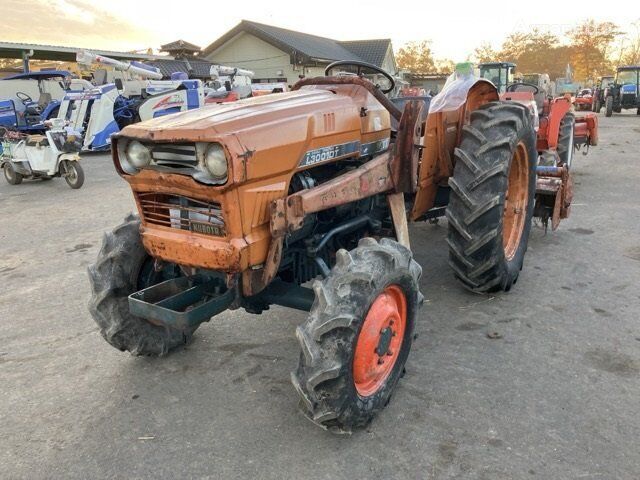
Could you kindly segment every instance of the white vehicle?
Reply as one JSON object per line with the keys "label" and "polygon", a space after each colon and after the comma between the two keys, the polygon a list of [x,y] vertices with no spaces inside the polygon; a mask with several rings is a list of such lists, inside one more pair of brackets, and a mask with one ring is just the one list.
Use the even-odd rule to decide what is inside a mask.
{"label": "white vehicle", "polygon": [[77,189],[81,187],[84,181],[84,173],[79,163],[80,158],[78,154],[79,146],[76,137],[65,129],[64,122],[59,119],[52,119],[51,128],[42,135],[22,135],[6,132],[2,142],[2,152],[0,158],[0,165],[3,169],[5,178],[10,185],[19,185],[24,178],[49,180],[55,177],[63,177],[72,189]]}
{"label": "white vehicle", "polygon": [[137,79],[118,79],[114,82],[81,91],[68,91],[60,105],[58,119],[61,119],[82,137],[82,151],[106,150],[110,148],[110,137],[129,124],[169,114],[198,108],[204,105],[204,89],[201,81],[178,78],[170,80],[159,80],[163,77],[156,68],[135,62],[124,62],[86,52],[77,52],[77,60],[80,65],[96,63],[108,66]]}

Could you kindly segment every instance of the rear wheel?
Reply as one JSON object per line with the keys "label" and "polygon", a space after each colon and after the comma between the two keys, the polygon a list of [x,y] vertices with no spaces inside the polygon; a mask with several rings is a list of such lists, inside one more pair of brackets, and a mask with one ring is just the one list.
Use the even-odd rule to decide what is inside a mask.
{"label": "rear wheel", "polygon": [[5,178],[9,184],[13,185],[17,185],[21,183],[23,179],[22,175],[16,171],[11,162],[4,162],[3,169]]}
{"label": "rear wheel", "polygon": [[411,347],[417,311],[422,300],[418,284],[422,269],[413,259],[409,250],[393,240],[364,238],[352,252],[339,250],[335,266],[325,280],[314,283],[316,298],[307,321],[295,330],[302,350],[297,371],[292,372],[292,381],[301,399],[301,407],[306,416],[318,425],[336,432],[348,432],[355,428],[366,426],[378,412],[386,406],[401,376]]}
{"label": "rear wheel", "polygon": [[570,169],[571,167],[575,149],[574,144],[575,115],[571,113],[567,113],[560,122],[559,133],[557,150],[559,158],[560,158],[559,165],[563,165]]}
{"label": "rear wheel", "polygon": [[537,154],[535,132],[531,125],[528,109],[520,104],[509,102],[492,102],[471,113],[471,122],[463,128],[462,139],[459,147],[455,151],[456,162],[453,176],[449,180],[451,192],[447,213],[449,228],[447,243],[449,247],[449,262],[456,276],[466,288],[479,292],[508,291],[516,281],[522,268],[532,221],[535,191]]}
{"label": "rear wheel", "polygon": [[180,275],[179,268],[174,265],[164,265],[161,269],[157,269],[153,258],[149,256],[143,247],[140,236],[140,221],[137,216],[129,215],[124,222],[109,233],[105,234],[102,247],[95,264],[89,267],[92,295],[89,304],[90,312],[100,328],[100,332],[107,342],[121,351],[128,351],[135,355],[162,356],[177,346],[186,344],[198,326],[182,330],[156,325],[129,312],[128,296],[132,293],[160,282]]}
{"label": "rear wheel", "polygon": [[605,113],[606,117],[611,117],[613,112],[613,98],[612,96],[608,96],[605,101]]}

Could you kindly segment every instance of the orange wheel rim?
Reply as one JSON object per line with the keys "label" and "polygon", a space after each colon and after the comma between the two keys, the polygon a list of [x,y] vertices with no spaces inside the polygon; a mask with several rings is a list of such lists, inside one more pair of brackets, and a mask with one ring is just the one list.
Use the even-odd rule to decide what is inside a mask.
{"label": "orange wheel rim", "polygon": [[509,261],[515,257],[522,235],[524,229],[527,211],[529,183],[529,162],[528,153],[524,143],[520,142],[517,146],[513,156],[509,172],[507,188],[505,194],[505,198],[503,218],[503,245],[505,256]]}
{"label": "orange wheel rim", "polygon": [[406,298],[401,288],[397,285],[390,285],[374,301],[367,314],[357,339],[353,364],[353,376],[356,389],[359,395],[364,397],[372,395],[381,389],[392,370],[399,356],[403,341],[406,327],[407,303]]}

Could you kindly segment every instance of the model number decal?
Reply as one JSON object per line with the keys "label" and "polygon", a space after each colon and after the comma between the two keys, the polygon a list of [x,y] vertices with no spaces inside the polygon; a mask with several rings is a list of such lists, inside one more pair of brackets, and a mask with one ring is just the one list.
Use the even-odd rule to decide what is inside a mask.
{"label": "model number decal", "polygon": [[306,152],[299,164],[299,167],[304,167],[327,161],[333,160],[345,156],[353,154],[360,151],[360,142],[355,141],[342,144],[325,147],[323,147]]}

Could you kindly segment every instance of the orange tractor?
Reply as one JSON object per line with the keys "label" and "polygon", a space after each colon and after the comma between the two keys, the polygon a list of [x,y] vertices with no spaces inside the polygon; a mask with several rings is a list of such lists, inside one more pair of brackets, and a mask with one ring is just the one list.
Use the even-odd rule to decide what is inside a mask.
{"label": "orange tractor", "polygon": [[[408,223],[446,215],[449,227],[447,242],[451,268],[464,287],[477,292],[509,291],[516,282],[522,268],[536,202],[537,139],[531,110],[519,102],[500,100],[494,84],[460,74],[434,101],[426,121],[422,121],[425,102],[408,100],[401,111],[384,95],[395,87],[393,77],[377,67],[362,63],[338,62],[327,67],[327,76],[300,80],[291,91],[212,106],[131,125],[113,138],[113,160],[116,170],[130,186],[139,211],[105,236],[97,261],[89,270],[92,288],[90,310],[105,340],[118,349],[137,355],[161,355],[189,341],[199,325],[224,310],[241,308],[258,314],[275,304],[310,312],[307,320],[296,329],[301,354],[291,379],[305,414],[318,425],[339,432],[365,426],[387,403],[405,368],[422,299],[419,284],[422,270],[411,253]],[[370,72],[386,84],[376,86],[363,76]],[[358,73],[334,72],[338,66]]]}
{"label": "orange tractor", "polygon": [[[592,113],[574,114],[571,110],[571,97],[567,95],[555,98],[545,89],[544,85],[520,82],[506,84],[500,96],[501,100],[518,102],[527,106],[533,115],[537,138],[537,148],[539,159],[537,170],[536,203],[534,215],[541,219],[546,228],[550,220],[553,231],[557,228],[561,219],[569,217],[573,191],[573,186],[570,172],[575,151],[585,146],[585,154],[590,147],[598,144],[598,125],[597,116]],[[490,74],[498,78],[511,78],[515,64],[503,62],[480,64],[481,75]]]}

